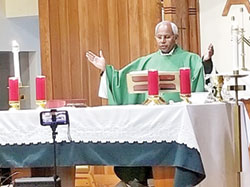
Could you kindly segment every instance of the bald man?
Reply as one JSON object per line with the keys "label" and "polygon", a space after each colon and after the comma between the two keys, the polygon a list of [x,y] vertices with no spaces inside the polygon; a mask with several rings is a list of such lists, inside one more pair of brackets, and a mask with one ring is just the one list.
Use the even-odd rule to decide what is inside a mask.
{"label": "bald man", "polygon": [[[113,66],[107,65],[104,56],[100,50],[100,57],[89,51],[86,54],[87,59],[95,66],[103,72],[99,94],[102,97],[107,97],[109,104],[114,105],[139,104],[143,103],[148,96],[145,94],[129,94],[127,88],[126,77],[127,73],[134,71],[138,71],[151,69],[155,69],[161,71],[179,71],[180,68],[185,67],[189,67],[191,71],[191,88],[193,92],[200,91],[204,91],[204,71],[201,58],[197,55],[186,51],[182,49],[176,43],[178,36],[178,28],[174,23],[167,21],[162,21],[155,26],[155,37],[157,44],[159,50],[151,54],[139,58],[129,64],[120,70],[115,70]],[[152,167],[115,167],[115,171],[117,175],[124,183],[120,183],[116,186],[126,186],[127,183],[131,186],[147,186],[147,179],[152,178]],[[164,93],[160,96],[166,101],[172,100],[176,102],[181,101],[179,93]]]}

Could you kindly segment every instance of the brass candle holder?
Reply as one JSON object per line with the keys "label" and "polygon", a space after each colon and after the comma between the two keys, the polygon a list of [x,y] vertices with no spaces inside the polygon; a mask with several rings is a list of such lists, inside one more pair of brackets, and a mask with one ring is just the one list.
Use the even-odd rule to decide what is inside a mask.
{"label": "brass candle holder", "polygon": [[[19,91],[18,95],[18,99],[10,100],[9,101],[9,110],[14,110],[12,109],[19,110],[20,110],[22,105],[22,103],[25,98],[25,93],[24,89],[29,88],[29,86],[23,86],[20,82],[18,86]],[[9,89],[10,89],[10,87],[6,87]]]}
{"label": "brass candle holder", "polygon": [[9,110],[20,110],[20,101],[9,101],[9,106],[10,106]]}
{"label": "brass candle holder", "polygon": [[192,104],[192,103],[189,98],[191,97],[191,94],[180,94],[180,97],[185,103]]}
{"label": "brass candle holder", "polygon": [[39,107],[37,108],[41,108],[44,109],[46,105],[46,100],[36,100],[36,105]]}
{"label": "brass candle holder", "polygon": [[167,104],[164,99],[163,99],[158,95],[149,95],[147,99],[145,100],[147,101],[144,101],[143,105],[163,105]]}

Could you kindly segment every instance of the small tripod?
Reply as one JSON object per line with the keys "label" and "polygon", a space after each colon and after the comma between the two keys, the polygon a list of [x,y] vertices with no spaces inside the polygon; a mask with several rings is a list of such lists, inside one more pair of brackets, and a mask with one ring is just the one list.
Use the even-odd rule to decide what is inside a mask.
{"label": "small tripod", "polygon": [[53,150],[54,164],[54,177],[53,175],[54,181],[54,187],[58,186],[56,185],[57,183],[57,179],[61,180],[60,179],[58,175],[57,177],[57,171],[56,156],[56,136],[58,133],[56,131],[58,125],[56,121],[56,110],[51,110],[52,120],[52,124],[50,126],[52,130],[53,145],[54,151]]}
{"label": "small tripod", "polygon": [[54,160],[53,158],[54,166],[54,177],[53,175],[54,183],[54,187],[58,187],[57,186],[57,183],[59,183],[58,185],[61,186],[60,184],[60,180],[59,176],[57,176],[57,169],[56,146],[56,135],[58,134],[56,131],[58,125],[69,125],[69,121],[68,112],[65,110],[61,110],[61,111],[54,109],[49,110],[51,111],[44,111],[40,113],[40,121],[41,125],[46,126],[50,126],[52,130],[53,148],[53,154]]}

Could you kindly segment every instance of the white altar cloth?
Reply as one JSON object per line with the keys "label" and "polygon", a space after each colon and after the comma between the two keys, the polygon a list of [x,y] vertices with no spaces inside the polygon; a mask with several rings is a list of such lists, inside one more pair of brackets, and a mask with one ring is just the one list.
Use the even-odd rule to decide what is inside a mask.
{"label": "white altar cloth", "polygon": [[[233,104],[217,103],[211,104],[195,104],[189,105],[177,104],[165,106],[111,106],[87,108],[63,108],[69,111],[70,125],[70,131],[73,142],[84,141],[103,142],[107,141],[114,142],[134,142],[169,141],[173,138],[179,142],[187,143],[189,147],[194,147],[199,148],[206,175],[206,178],[197,186],[202,187],[209,187],[213,186],[224,187],[236,187],[236,172],[234,162],[233,114],[232,108]],[[20,111],[1,111],[0,114],[0,145],[17,144],[25,144],[47,142],[52,142],[50,127],[44,127],[39,124],[39,110],[22,110]],[[242,187],[250,187],[249,180],[250,166],[248,153],[249,137],[247,130],[249,126],[249,119],[243,105],[241,105],[242,145],[242,161],[243,165],[242,180]],[[67,140],[67,126],[58,126],[58,132],[57,141]]]}
{"label": "white altar cloth", "polygon": [[[126,106],[108,106],[98,107],[76,108],[62,108],[69,112],[70,124],[70,132],[72,141],[77,142],[112,142],[110,143],[118,142],[120,143],[127,142],[131,143],[136,142],[140,143],[147,142],[149,143],[154,141],[159,142],[165,141],[169,142],[174,141],[181,144],[186,144],[191,148],[195,148],[199,150],[187,109],[187,105],[157,106],[128,105]],[[30,144],[43,143],[48,142],[52,143],[51,130],[49,126],[41,126],[39,115],[41,111],[37,110],[22,110],[18,111],[6,111],[0,112],[1,125],[2,127],[0,134],[0,145],[11,144]],[[58,128],[57,142],[68,140],[67,134],[68,128],[64,125],[59,125]]]}

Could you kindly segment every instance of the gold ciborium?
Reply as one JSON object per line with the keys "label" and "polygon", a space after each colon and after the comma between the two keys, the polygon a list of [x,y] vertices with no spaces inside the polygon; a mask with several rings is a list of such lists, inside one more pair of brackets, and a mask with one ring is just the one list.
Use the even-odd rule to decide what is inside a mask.
{"label": "gold ciborium", "polygon": [[224,79],[223,75],[215,75],[211,77],[211,81],[213,85],[215,88],[214,92],[214,96],[216,99],[216,100],[221,102],[222,100],[223,102],[222,92],[222,88],[224,83]]}

